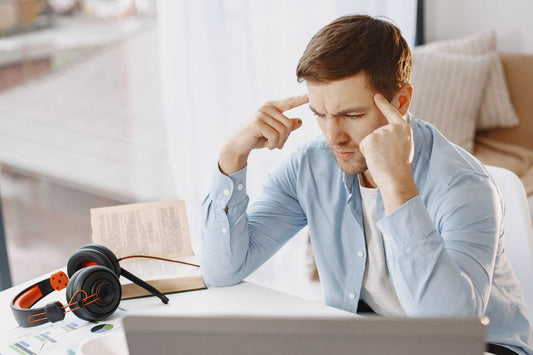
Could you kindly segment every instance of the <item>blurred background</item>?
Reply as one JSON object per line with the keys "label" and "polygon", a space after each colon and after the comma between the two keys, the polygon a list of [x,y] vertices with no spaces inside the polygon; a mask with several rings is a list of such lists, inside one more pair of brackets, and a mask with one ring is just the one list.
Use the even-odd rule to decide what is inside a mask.
{"label": "blurred background", "polygon": [[[429,0],[422,8],[421,1],[280,0],[0,0],[0,188],[4,226],[12,281],[17,284],[64,265],[73,252],[90,241],[89,208],[119,204],[177,199],[186,199],[193,246],[200,253],[200,204],[208,190],[217,164],[218,151],[231,132],[264,101],[306,93],[305,84],[297,83],[295,75],[296,64],[310,38],[320,28],[341,15],[360,13],[387,16],[398,25],[411,46],[422,41],[416,34],[417,12],[426,12],[426,40],[449,38],[496,26],[502,49],[533,52],[527,26],[517,24],[510,19],[532,6],[525,0],[474,0],[467,2]],[[306,282],[306,234],[304,230],[257,272],[250,280],[303,296],[316,297],[315,286]],[[320,132],[308,108],[304,106],[287,113],[292,117],[301,117],[305,125],[294,133],[283,151],[255,151],[250,159],[247,188],[252,201],[258,195],[269,171],[299,145]],[[287,269],[296,276],[287,279]]]}

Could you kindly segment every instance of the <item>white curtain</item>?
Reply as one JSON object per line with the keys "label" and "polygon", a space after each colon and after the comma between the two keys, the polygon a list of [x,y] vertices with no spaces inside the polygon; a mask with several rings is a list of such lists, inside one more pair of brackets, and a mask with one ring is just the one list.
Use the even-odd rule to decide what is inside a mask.
{"label": "white curtain", "polygon": [[[359,13],[387,16],[399,26],[411,46],[414,42],[416,15],[416,0],[369,0],[365,1],[329,0],[158,0],[158,19],[163,95],[169,150],[176,189],[172,194],[186,200],[193,242],[197,248],[200,237],[200,204],[209,188],[217,163],[219,150],[232,131],[264,101],[306,93],[305,85],[296,82],[295,70],[297,62],[311,36],[323,26],[341,15]],[[303,118],[305,125],[292,135],[283,151],[254,150],[249,161],[248,172],[248,192],[252,201],[259,193],[269,171],[294,148],[320,132],[307,107],[293,110],[290,115]]]}

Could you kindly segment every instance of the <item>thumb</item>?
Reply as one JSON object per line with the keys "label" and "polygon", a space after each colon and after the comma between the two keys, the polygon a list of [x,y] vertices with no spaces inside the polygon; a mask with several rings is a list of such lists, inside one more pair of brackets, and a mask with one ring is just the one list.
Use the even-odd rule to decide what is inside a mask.
{"label": "thumb", "polygon": [[290,119],[292,123],[292,127],[291,131],[293,131],[301,127],[303,123],[301,119],[299,118],[292,118]]}
{"label": "thumb", "polygon": [[366,136],[359,144],[359,150],[364,157],[366,157],[366,152],[368,139],[366,138],[369,136]]}

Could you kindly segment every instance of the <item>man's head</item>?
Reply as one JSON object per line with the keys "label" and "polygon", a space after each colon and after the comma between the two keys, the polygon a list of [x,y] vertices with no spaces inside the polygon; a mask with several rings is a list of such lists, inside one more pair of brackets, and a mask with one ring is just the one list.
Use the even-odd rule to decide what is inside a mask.
{"label": "man's head", "polygon": [[408,46],[399,29],[389,22],[368,16],[358,15],[339,18],[323,28],[312,38],[297,66],[297,76],[299,81],[307,81],[310,107],[318,118],[318,122],[326,137],[329,146],[340,168],[347,173],[356,174],[367,170],[365,159],[359,150],[359,144],[367,135],[388,122],[376,105],[373,98],[376,93],[382,93],[402,115],[406,114],[410,104],[412,89],[409,83],[411,72],[411,54]]}
{"label": "man's head", "polygon": [[402,85],[410,82],[411,70],[411,54],[407,43],[401,34],[400,30],[390,22],[363,15],[341,17],[324,27],[312,37],[303,54],[297,66],[297,75],[298,81],[325,83],[349,77],[364,72],[367,76],[369,83],[376,91],[381,93],[390,101],[398,89]]}

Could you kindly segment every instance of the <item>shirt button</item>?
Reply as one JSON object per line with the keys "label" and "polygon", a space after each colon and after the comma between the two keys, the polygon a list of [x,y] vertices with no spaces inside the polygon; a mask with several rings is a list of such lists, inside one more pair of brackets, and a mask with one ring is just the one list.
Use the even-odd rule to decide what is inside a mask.
{"label": "shirt button", "polygon": [[226,234],[227,233],[227,229],[226,228],[222,228],[222,230],[221,230],[223,234]]}
{"label": "shirt button", "polygon": [[238,184],[237,188],[238,190],[242,190],[244,188],[243,184]]}
{"label": "shirt button", "polygon": [[357,253],[357,256],[360,258],[362,258],[364,254],[360,249]]}
{"label": "shirt button", "polygon": [[353,293],[349,293],[348,295],[350,299],[355,299],[355,294]]}
{"label": "shirt button", "polygon": [[223,193],[225,196],[229,196],[230,192],[230,190],[229,189],[225,189],[223,192]]}

